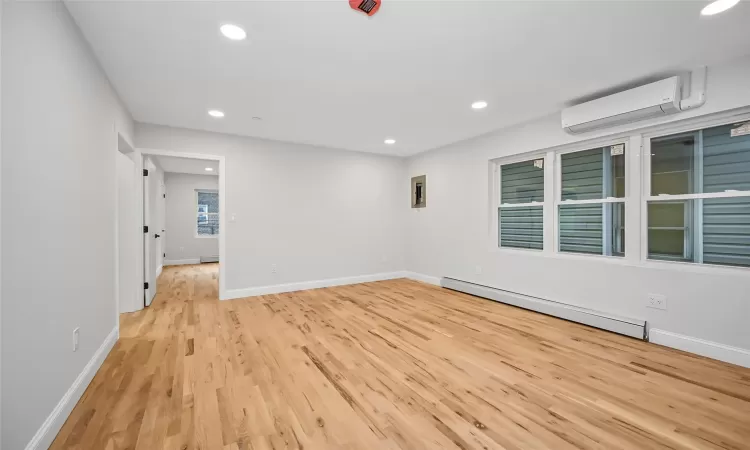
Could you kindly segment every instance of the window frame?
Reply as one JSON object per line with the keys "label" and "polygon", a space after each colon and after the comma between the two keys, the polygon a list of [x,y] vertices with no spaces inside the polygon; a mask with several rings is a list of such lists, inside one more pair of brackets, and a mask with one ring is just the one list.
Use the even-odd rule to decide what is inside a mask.
{"label": "window frame", "polygon": [[[560,250],[560,206],[595,204],[622,203],[624,205],[625,217],[623,217],[623,230],[627,232],[627,217],[628,213],[627,200],[629,196],[630,157],[630,138],[624,136],[588,144],[584,143],[555,151],[554,178],[554,199],[553,203],[554,211],[553,219],[554,249],[557,254],[587,256],[622,259],[628,256],[627,247],[623,246],[622,256],[607,254],[591,254],[579,252],[572,252]],[[624,192],[624,197],[608,197],[600,199],[576,200],[562,200],[562,156],[601,148],[614,146],[620,144],[624,146],[623,154],[625,163]],[[603,246],[608,245],[603,242]]]}
{"label": "window frame", "polygon": [[[545,151],[541,152],[537,151],[493,159],[490,163],[493,176],[492,191],[490,196],[493,207],[491,226],[494,237],[493,241],[494,251],[505,252],[516,252],[536,254],[549,253],[551,242],[548,235],[547,219],[549,212],[549,197],[551,188],[548,177],[552,169],[553,152]],[[543,159],[544,193],[542,202],[538,201],[514,204],[501,204],[501,182],[502,166],[523,162],[536,160]],[[511,247],[500,247],[500,225],[498,215],[500,210],[504,208],[508,209],[533,206],[542,207],[542,222],[543,226],[542,233],[542,249]]]}
{"label": "window frame", "polygon": [[[207,193],[219,195],[219,189],[195,189],[193,202],[194,212],[194,237],[200,239],[209,239],[218,238],[221,232],[220,212],[216,213],[202,213],[199,211],[200,207],[199,200],[199,193]],[[211,235],[201,235],[198,231],[198,216],[206,214],[207,218],[215,215],[219,221],[219,232]]]}
{"label": "window frame", "polygon": [[[536,257],[544,257],[572,261],[597,261],[618,266],[668,270],[678,270],[699,274],[721,274],[737,276],[750,276],[749,267],[716,264],[648,259],[647,222],[647,203],[644,199],[650,191],[650,184],[646,187],[646,179],[650,179],[650,159],[642,156],[650,154],[650,138],[665,136],[718,126],[750,121],[750,106],[738,108],[699,115],[692,111],[677,119],[673,118],[663,121],[625,130],[617,129],[612,133],[574,142],[528,150],[511,155],[488,158],[488,230],[487,251],[491,253]],[[500,199],[499,166],[552,155],[554,161],[555,154],[579,151],[612,144],[619,141],[627,143],[626,147],[625,228],[626,232],[625,257],[612,257],[594,254],[559,252],[556,227],[557,219],[554,203],[555,193],[551,192],[548,198],[545,194],[544,216],[543,220],[545,241],[543,250],[499,247],[498,207]],[[551,179],[556,186],[557,180],[557,164],[551,164],[545,158],[545,170],[554,169],[551,173],[545,172],[545,192],[552,189]],[[717,195],[713,193],[706,198]]]}
{"label": "window frame", "polygon": [[750,113],[741,113],[727,117],[723,115],[715,115],[711,117],[702,117],[700,121],[687,120],[669,127],[664,127],[648,132],[642,133],[642,150],[641,173],[642,195],[640,200],[641,218],[640,240],[641,250],[641,262],[647,264],[681,265],[685,266],[707,268],[715,270],[724,270],[747,271],[750,267],[737,266],[704,262],[703,257],[702,208],[703,202],[695,202],[686,209],[686,217],[688,208],[696,225],[684,236],[685,242],[684,252],[689,253],[692,261],[660,259],[649,258],[649,246],[648,207],[649,203],[660,203],[679,202],[709,199],[745,197],[750,197],[750,190],[684,194],[664,194],[652,195],[651,146],[653,140],[682,134],[686,135],[693,134],[696,142],[694,158],[699,158],[697,172],[700,176],[703,172],[703,131],[712,128],[731,125],[740,122],[750,122]]}

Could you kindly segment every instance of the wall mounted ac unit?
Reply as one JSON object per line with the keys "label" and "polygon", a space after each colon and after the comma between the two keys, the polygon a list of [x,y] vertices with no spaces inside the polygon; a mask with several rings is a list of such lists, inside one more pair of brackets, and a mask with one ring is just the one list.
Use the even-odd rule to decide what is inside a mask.
{"label": "wall mounted ac unit", "polygon": [[571,134],[576,134],[642,120],[674,113],[681,111],[680,103],[681,99],[681,86],[680,77],[676,76],[567,108],[562,111],[562,127]]}

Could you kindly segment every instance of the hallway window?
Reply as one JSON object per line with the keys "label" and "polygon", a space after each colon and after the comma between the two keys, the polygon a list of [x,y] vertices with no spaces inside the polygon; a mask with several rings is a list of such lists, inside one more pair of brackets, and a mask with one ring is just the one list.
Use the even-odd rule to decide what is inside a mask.
{"label": "hallway window", "polygon": [[218,236],[219,232],[219,197],[218,192],[209,190],[196,190],[196,209],[197,213],[196,230],[197,237],[207,237]]}

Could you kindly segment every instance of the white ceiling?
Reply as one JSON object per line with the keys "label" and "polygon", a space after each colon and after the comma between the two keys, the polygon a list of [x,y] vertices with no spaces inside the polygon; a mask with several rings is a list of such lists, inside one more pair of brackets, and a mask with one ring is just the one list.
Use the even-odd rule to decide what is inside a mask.
{"label": "white ceiling", "polygon": [[[179,173],[203,175],[218,176],[219,172],[219,162],[217,161],[195,159],[166,156],[155,156],[153,157],[165,173]],[[212,168],[214,171],[206,171],[205,168]]]}
{"label": "white ceiling", "polygon": [[[68,6],[136,121],[403,156],[431,149],[554,112],[575,99],[685,69],[729,59],[750,53],[750,4],[747,0],[728,12],[709,18],[698,16],[705,1],[386,1],[372,19],[350,9],[346,0],[329,1],[179,2],[68,2]],[[248,32],[248,40],[234,43],[218,34],[219,25],[228,21],[243,26]],[[476,112],[469,107],[473,100],[488,100],[489,108]],[[225,111],[226,117],[218,121],[205,114],[211,107]],[[392,147],[382,144],[387,136],[398,140]]]}

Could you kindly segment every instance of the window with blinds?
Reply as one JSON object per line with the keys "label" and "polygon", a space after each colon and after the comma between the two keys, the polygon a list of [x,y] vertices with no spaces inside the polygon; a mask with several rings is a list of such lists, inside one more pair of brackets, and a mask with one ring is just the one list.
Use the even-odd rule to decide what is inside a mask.
{"label": "window with blinds", "polygon": [[[585,145],[544,151],[544,156],[522,160],[496,160],[494,174],[497,190],[497,245],[502,248],[542,250],[546,253],[563,253],[625,257],[632,262],[642,259],[750,267],[750,121],[744,116],[742,122],[659,136],[639,134],[613,139],[611,145],[594,147]],[[638,199],[627,196],[626,178],[636,180],[641,202],[639,211],[642,220],[629,221],[628,246],[632,250],[626,256],[626,205],[638,205]],[[631,161],[628,165],[628,143],[642,139],[640,161],[636,164],[636,155],[630,154]],[[544,246],[554,242],[554,249]]]}
{"label": "window with blinds", "polygon": [[558,214],[558,235],[559,251],[614,256],[624,256],[624,221],[625,173],[625,143],[563,154],[559,158],[561,181],[560,198],[557,202]]}
{"label": "window with blinds", "polygon": [[196,195],[195,197],[197,205],[196,235],[199,237],[214,237],[219,235],[219,195],[217,191],[196,190]]}
{"label": "window with blinds", "polygon": [[651,139],[650,163],[650,195],[646,196],[648,232],[648,258],[654,259],[741,266],[750,266],[750,135],[738,133],[736,125],[727,125]]}
{"label": "window with blinds", "polygon": [[526,161],[501,165],[499,170],[500,204],[498,211],[499,237],[499,247],[543,250],[543,227],[544,177],[544,158],[539,158]]}

